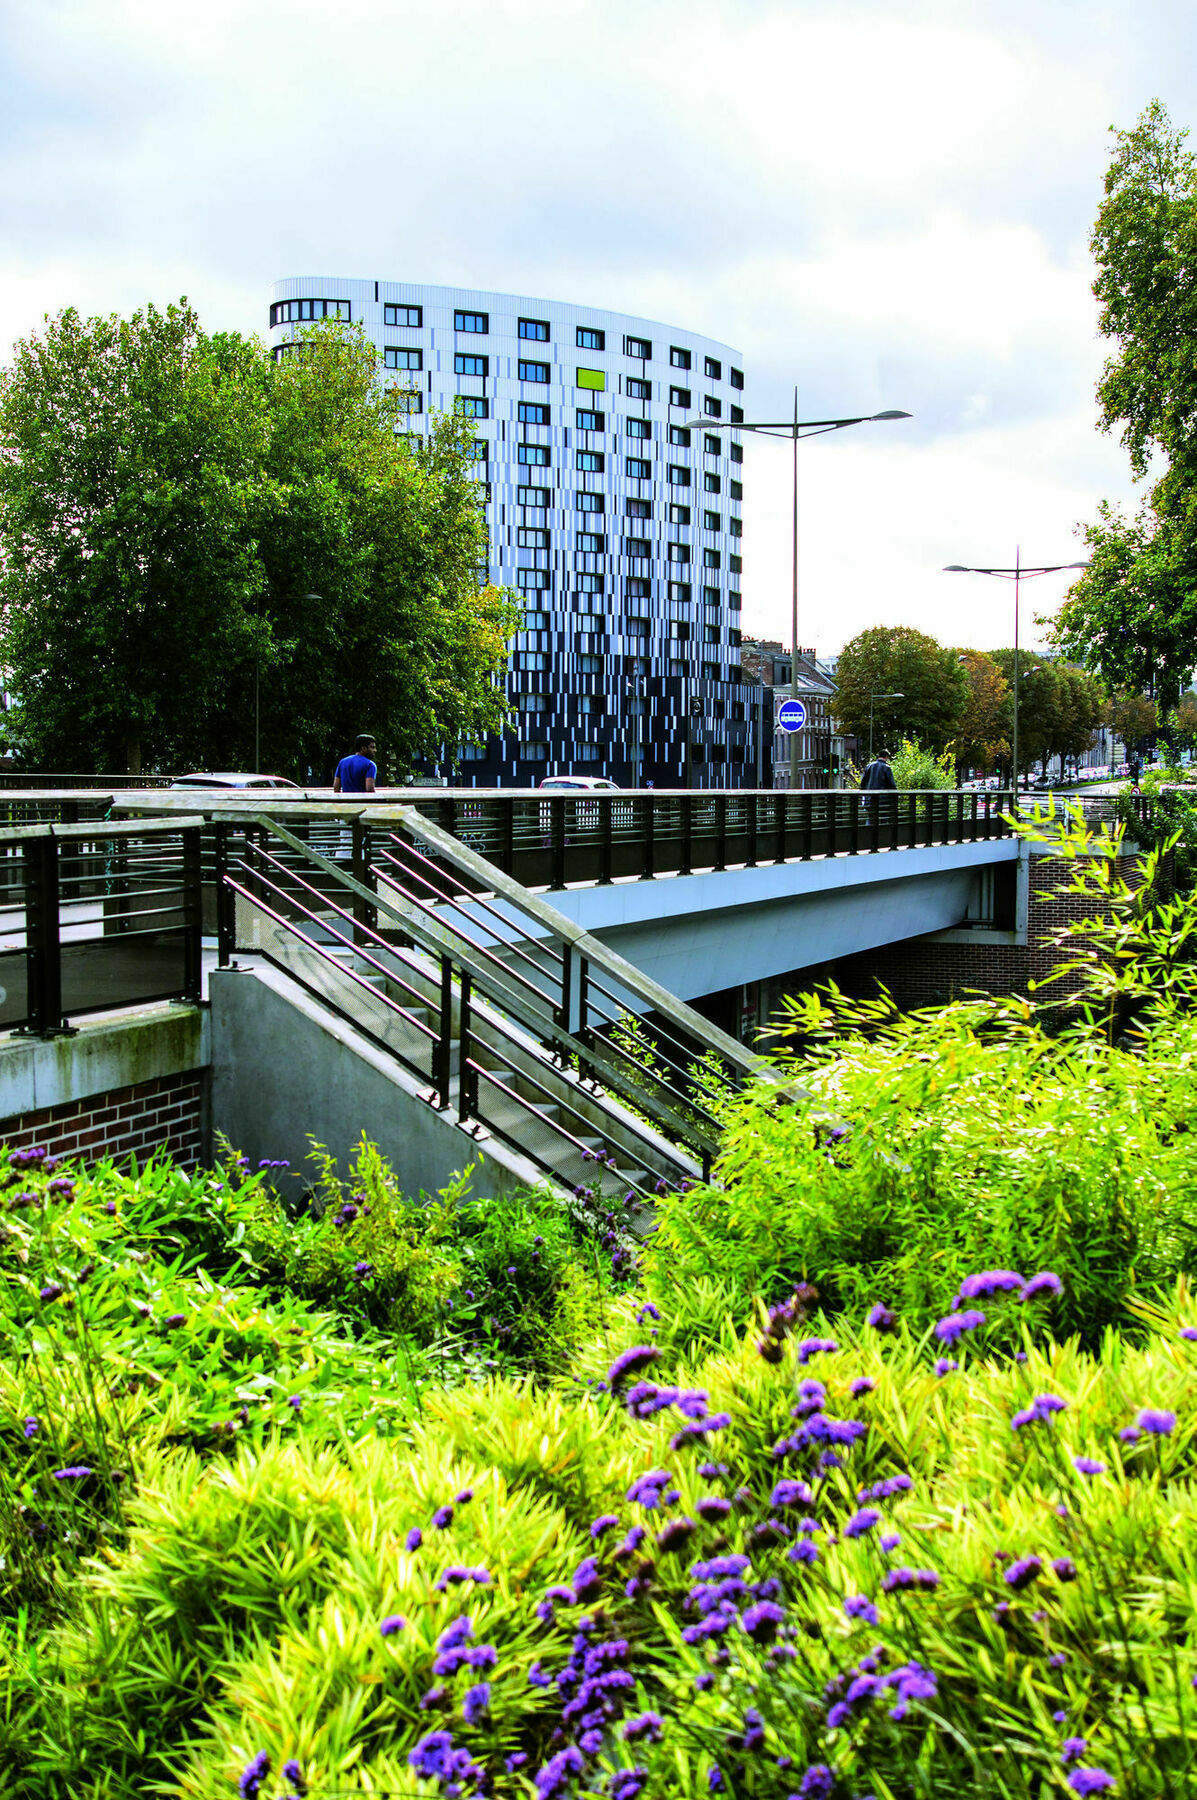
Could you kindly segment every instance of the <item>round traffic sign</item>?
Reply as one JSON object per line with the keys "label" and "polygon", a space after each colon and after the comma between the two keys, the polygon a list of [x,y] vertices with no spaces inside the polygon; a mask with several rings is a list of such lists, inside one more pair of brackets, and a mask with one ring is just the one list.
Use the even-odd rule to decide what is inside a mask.
{"label": "round traffic sign", "polygon": [[802,730],[805,725],[807,717],[807,710],[803,701],[795,698],[788,698],[777,707],[776,721],[779,728],[790,733]]}

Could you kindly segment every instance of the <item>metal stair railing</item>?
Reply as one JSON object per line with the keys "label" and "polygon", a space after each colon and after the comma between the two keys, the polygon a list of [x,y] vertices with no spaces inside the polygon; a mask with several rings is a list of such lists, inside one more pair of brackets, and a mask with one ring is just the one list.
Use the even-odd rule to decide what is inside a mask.
{"label": "metal stair railing", "polygon": [[[239,933],[229,903],[250,909],[260,954],[348,1020],[427,1085],[421,1096],[478,1135],[491,1131],[570,1188],[586,1179],[585,1163],[602,1159],[632,1196],[646,1200],[662,1177],[673,1183],[698,1173],[696,1162],[611,1097],[562,1063],[560,1044],[544,1045],[542,995],[518,997],[470,945],[456,944],[445,934],[414,929],[408,913],[265,817],[236,828],[236,841],[219,846],[223,865],[220,961],[230,964]],[[396,928],[388,937],[367,917],[371,913],[387,916]]]}

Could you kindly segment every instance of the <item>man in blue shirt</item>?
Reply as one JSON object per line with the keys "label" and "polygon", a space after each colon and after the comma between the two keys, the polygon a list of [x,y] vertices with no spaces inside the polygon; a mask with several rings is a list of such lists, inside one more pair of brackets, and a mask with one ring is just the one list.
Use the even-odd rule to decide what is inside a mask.
{"label": "man in blue shirt", "polygon": [[372,759],[376,753],[375,740],[370,735],[359,735],[355,741],[355,753],[342,759],[338,764],[334,775],[333,788],[334,793],[357,794],[374,793],[378,767]]}

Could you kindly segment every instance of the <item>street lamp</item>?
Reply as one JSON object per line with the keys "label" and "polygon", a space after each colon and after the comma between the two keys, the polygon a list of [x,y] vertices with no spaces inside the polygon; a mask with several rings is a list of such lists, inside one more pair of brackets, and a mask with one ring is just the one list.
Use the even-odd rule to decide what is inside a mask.
{"label": "street lamp", "polygon": [[[255,722],[254,773],[260,775],[260,651],[255,660],[255,681],[254,700]],[[315,593],[306,593],[300,597],[305,602],[321,602],[323,597]]]}
{"label": "street lamp", "polygon": [[1014,581],[1014,637],[1012,749],[1013,783],[1016,810],[1019,790],[1019,768],[1018,749],[1019,727],[1019,603],[1021,579],[1069,570],[1082,570],[1088,566],[1088,562],[1076,562],[1064,565],[1044,565],[1029,567],[1021,564],[1020,547],[1016,547],[1016,564],[1012,567],[973,567],[961,565],[946,565],[944,572],[962,572],[977,573]]}
{"label": "street lamp", "polygon": [[874,699],[878,697],[885,699],[900,699],[905,697],[904,693],[898,692],[885,692],[878,690],[870,690],[869,733],[869,761],[873,761],[874,709]]}
{"label": "street lamp", "polygon": [[[839,430],[864,422],[881,422],[910,418],[911,414],[898,410],[886,410],[873,415],[861,415],[837,419],[800,421],[798,417],[798,391],[795,386],[793,421],[768,422],[716,421],[702,416],[686,421],[687,427],[712,432],[726,430],[747,432],[791,440],[793,448],[792,506],[792,634],[791,696],[795,699],[799,698],[798,657],[798,444],[800,439]],[[794,731],[790,736],[790,790],[795,790],[798,784],[799,748],[800,733]]]}

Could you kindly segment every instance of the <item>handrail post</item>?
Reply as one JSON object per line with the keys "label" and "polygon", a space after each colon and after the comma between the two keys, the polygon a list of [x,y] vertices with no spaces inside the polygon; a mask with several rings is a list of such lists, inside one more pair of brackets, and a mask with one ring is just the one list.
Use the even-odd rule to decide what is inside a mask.
{"label": "handrail post", "polygon": [[24,1031],[46,1037],[69,1034],[62,1006],[58,845],[53,836],[28,840],[25,845],[25,906],[28,1021]]}
{"label": "handrail post", "polygon": [[202,998],[202,861],[201,830],[199,826],[185,828],[182,834],[182,861],[184,908],[184,962],[183,997],[190,1001],[199,1002]]}
{"label": "handrail post", "polygon": [[642,843],[643,848],[641,879],[652,880],[655,874],[655,797],[648,793],[641,798]]}
{"label": "handrail post", "polygon": [[692,839],[693,801],[691,792],[688,791],[681,796],[680,811],[680,835],[681,841],[678,874],[689,875],[692,871]]}
{"label": "handrail post", "polygon": [[565,796],[553,794],[549,798],[550,814],[552,871],[551,890],[561,890],[565,888]]}
{"label": "handrail post", "polygon": [[440,961],[441,973],[439,1027],[439,1036],[434,1046],[435,1068],[434,1076],[437,1090],[437,1102],[440,1110],[447,1111],[450,1105],[453,998],[451,960],[447,954],[442,954]]}
{"label": "handrail post", "polygon": [[[800,804],[798,809],[801,840],[800,860],[811,860],[813,853],[813,793],[807,789],[798,796]],[[790,793],[786,790],[786,804],[788,809],[790,801]]]}
{"label": "handrail post", "polygon": [[[376,888],[376,876],[372,866],[369,826],[359,815],[351,825],[351,872],[355,880],[372,890]],[[367,942],[364,929],[377,930],[377,910],[358,894],[353,900],[353,912],[355,921],[354,940],[358,946]]]}
{"label": "handrail post", "polygon": [[714,867],[715,871],[724,871],[726,866],[726,791],[720,790],[715,793],[716,827],[716,842]]}
{"label": "handrail post", "polygon": [[599,794],[600,860],[599,885],[611,885],[612,879],[613,857],[612,853],[613,839],[613,796],[609,793]]}
{"label": "handrail post", "polygon": [[233,967],[236,947],[236,905],[235,896],[228,882],[229,868],[228,849],[230,826],[226,820],[217,819],[215,823],[215,863],[218,963],[221,968]]}
{"label": "handrail post", "polygon": [[745,803],[747,807],[748,846],[747,867],[757,867],[758,835],[758,807],[757,796],[754,792],[745,795]]}
{"label": "handrail post", "polygon": [[460,1015],[459,1032],[459,1071],[458,1118],[463,1123],[475,1113],[477,1104],[471,1070],[468,1065],[471,1052],[471,1023],[470,1016],[471,994],[471,979],[469,973],[462,967],[459,976]]}
{"label": "handrail post", "polygon": [[849,840],[849,854],[854,855],[858,854],[860,825],[861,797],[859,793],[853,791],[849,796],[852,803],[851,810]]}
{"label": "handrail post", "polygon": [[514,797],[509,797],[505,800],[488,802],[489,805],[499,805],[503,825],[502,848],[500,866],[508,876],[514,876],[514,836],[515,804]]}

